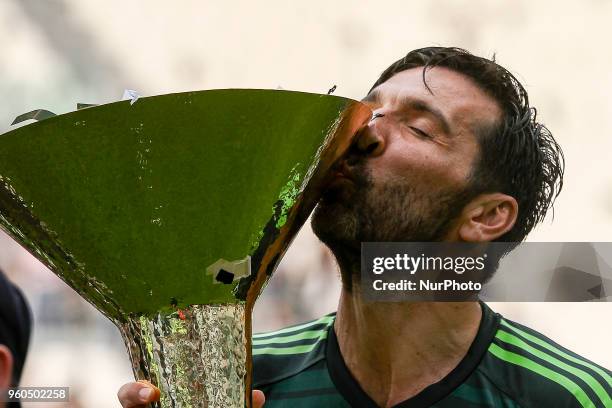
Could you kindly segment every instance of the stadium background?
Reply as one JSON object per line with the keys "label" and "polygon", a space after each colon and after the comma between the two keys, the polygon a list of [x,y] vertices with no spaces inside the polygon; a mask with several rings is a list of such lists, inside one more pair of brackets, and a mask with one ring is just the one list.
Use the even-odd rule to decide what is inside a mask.
{"label": "stadium background", "polygon": [[[612,241],[612,180],[608,156],[612,146],[612,69],[612,50],[609,46],[612,3],[601,0],[575,2],[511,0],[501,1],[473,0],[469,2],[433,0],[425,2],[383,1],[374,3],[347,0],[295,2],[275,0],[263,2],[182,0],[178,2],[159,1],[29,0],[5,0],[0,3],[0,96],[0,132],[7,131],[14,116],[41,107],[60,114],[74,109],[77,102],[106,103],[120,99],[124,89],[134,89],[143,95],[226,87],[277,88],[324,93],[333,85],[338,85],[335,94],[360,99],[387,65],[413,48],[431,45],[456,45],[486,56],[496,55],[499,62],[514,72],[527,88],[541,118],[564,148],[567,164],[565,187],[556,205],[554,223],[550,217],[529,238],[533,241]],[[4,234],[0,235],[0,267],[25,291],[35,313],[35,328],[22,385],[46,385],[71,386],[72,407],[119,407],[115,394],[120,385],[132,379],[125,350],[116,328]],[[340,287],[332,258],[306,226],[293,244],[257,306],[254,319],[256,331],[271,329],[317,317],[334,309]],[[491,305],[496,311],[538,329],[562,344],[608,367],[612,367],[610,305],[603,303],[511,303]],[[40,405],[25,402],[25,408]]]}

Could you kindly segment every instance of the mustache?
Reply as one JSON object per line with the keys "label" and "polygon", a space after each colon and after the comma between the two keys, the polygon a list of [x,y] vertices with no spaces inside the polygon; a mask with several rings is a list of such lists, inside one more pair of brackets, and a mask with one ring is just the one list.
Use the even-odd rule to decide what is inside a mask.
{"label": "mustache", "polygon": [[364,188],[370,187],[372,184],[372,178],[369,171],[363,162],[359,162],[359,163],[350,167],[350,174],[349,176],[356,186]]}
{"label": "mustache", "polygon": [[365,187],[371,183],[371,178],[368,170],[363,160],[355,161],[354,160],[350,161],[346,159],[342,159],[333,166],[330,174],[331,176],[335,175],[342,176],[348,179],[355,185],[361,187]]}
{"label": "mustache", "polygon": [[367,166],[367,155],[363,151],[359,150],[356,143],[353,143],[344,157],[339,164],[341,171],[359,187],[367,187],[372,185],[372,179],[371,174]]}
{"label": "mustache", "polygon": [[[323,185],[321,198],[323,202],[341,204],[346,207],[352,207],[364,201],[368,191],[372,190],[373,184],[369,171],[364,162],[355,163],[349,166],[344,159],[332,168],[327,179]],[[342,177],[348,182],[338,184],[334,183],[338,177]]]}

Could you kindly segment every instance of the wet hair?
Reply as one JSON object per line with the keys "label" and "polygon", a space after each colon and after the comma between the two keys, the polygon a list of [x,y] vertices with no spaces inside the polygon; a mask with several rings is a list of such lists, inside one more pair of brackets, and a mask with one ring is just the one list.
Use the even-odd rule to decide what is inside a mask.
{"label": "wet hair", "polygon": [[425,79],[426,71],[438,66],[447,68],[466,76],[497,102],[502,111],[502,115],[493,126],[483,124],[477,135],[480,153],[472,171],[470,186],[475,195],[490,192],[500,192],[514,197],[518,204],[518,214],[514,227],[495,241],[521,242],[536,225],[543,220],[547,212],[551,208],[563,185],[564,161],[563,152],[549,130],[536,120],[536,109],[530,106],[527,93],[515,76],[495,62],[495,57],[488,59],[476,56],[463,49],[452,47],[428,47],[414,50],[387,68],[373,85],[369,92],[401,71],[423,66],[423,80],[427,89],[431,91]]}

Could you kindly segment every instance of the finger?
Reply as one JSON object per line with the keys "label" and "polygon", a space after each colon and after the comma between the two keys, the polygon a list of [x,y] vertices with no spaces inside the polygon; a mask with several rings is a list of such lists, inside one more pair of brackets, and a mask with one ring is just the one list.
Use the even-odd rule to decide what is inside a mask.
{"label": "finger", "polygon": [[265,396],[263,392],[259,390],[254,390],[252,395],[253,407],[254,408],[262,408],[265,402]]}
{"label": "finger", "polygon": [[160,390],[149,382],[148,381],[140,380],[141,381],[124,384],[119,390],[117,394],[119,400],[123,408],[138,408],[148,403],[159,400],[160,394]]}

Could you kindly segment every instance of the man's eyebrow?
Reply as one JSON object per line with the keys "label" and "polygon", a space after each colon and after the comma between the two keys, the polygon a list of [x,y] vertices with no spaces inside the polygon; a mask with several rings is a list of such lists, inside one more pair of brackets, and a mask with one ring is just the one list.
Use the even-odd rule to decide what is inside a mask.
{"label": "man's eyebrow", "polygon": [[404,98],[399,102],[404,106],[410,109],[415,110],[421,112],[425,112],[430,114],[436,118],[443,130],[447,135],[451,134],[449,122],[443,113],[438,109],[432,106],[425,101],[417,99],[409,98]]}

